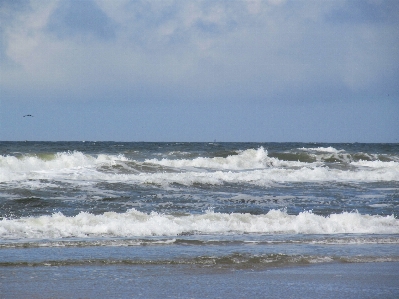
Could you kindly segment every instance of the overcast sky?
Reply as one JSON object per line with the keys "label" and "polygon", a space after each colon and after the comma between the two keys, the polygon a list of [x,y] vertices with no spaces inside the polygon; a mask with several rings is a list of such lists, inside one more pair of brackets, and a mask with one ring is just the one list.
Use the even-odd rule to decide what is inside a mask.
{"label": "overcast sky", "polygon": [[[283,142],[287,141],[314,142],[399,142],[399,0],[282,0],[220,1],[160,0],[154,1],[102,0],[72,0],[50,1],[0,0],[0,140],[51,140],[177,141],[246,141]],[[22,117],[28,113],[34,117]]]}

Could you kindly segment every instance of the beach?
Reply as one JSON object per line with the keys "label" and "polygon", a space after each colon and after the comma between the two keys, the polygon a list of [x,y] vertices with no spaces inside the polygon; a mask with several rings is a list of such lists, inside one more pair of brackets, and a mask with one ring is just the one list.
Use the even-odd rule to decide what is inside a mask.
{"label": "beach", "polygon": [[276,268],[262,270],[195,268],[188,266],[129,266],[125,265],[109,266],[32,267],[10,267],[1,271],[1,282],[2,298],[288,298],[397,298],[399,291],[399,263],[390,263],[325,264],[294,267]]}

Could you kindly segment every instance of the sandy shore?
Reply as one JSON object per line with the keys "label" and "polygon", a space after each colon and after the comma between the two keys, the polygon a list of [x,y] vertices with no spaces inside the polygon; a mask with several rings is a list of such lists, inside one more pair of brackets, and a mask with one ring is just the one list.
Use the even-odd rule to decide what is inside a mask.
{"label": "sandy shore", "polygon": [[41,267],[0,267],[0,297],[4,299],[13,298],[335,298],[399,298],[399,263],[390,262],[388,263],[363,263],[351,264],[339,263],[323,264],[295,267],[271,268],[264,270],[250,270],[222,269],[195,267],[185,265],[171,266],[85,266]]}

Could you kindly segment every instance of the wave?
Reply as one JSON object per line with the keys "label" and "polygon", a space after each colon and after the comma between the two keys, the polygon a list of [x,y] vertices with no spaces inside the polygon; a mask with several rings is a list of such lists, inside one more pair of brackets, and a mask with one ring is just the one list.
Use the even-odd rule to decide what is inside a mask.
{"label": "wave", "polygon": [[303,156],[305,154],[306,159],[309,160],[321,162],[336,163],[348,163],[366,161],[395,162],[399,162],[399,158],[397,155],[383,154],[370,153],[360,152],[355,152],[349,153],[342,149],[339,150],[333,147],[318,147],[316,148],[298,148],[299,152],[295,152],[295,155]]}
{"label": "wave", "polygon": [[261,146],[258,150],[250,149],[242,151],[235,155],[229,155],[226,157],[213,157],[211,158],[199,157],[190,160],[186,159],[173,160],[167,159],[160,159],[162,160],[154,159],[147,160],[144,162],[178,168],[185,168],[189,167],[213,169],[230,170],[262,169],[267,167],[296,166],[303,166],[303,163],[287,163],[287,161],[282,161],[278,159],[269,157],[267,151]]}
{"label": "wave", "polygon": [[73,152],[67,152],[51,154],[31,155],[23,155],[19,157],[15,156],[0,156],[0,182],[7,181],[33,178],[38,177],[40,178],[40,175],[51,174],[68,174],[68,172],[88,170],[94,169],[99,166],[110,166],[129,160],[122,155],[111,155],[101,154],[96,157],[84,154],[81,152],[75,151]]}
{"label": "wave", "polygon": [[[44,186],[53,186],[55,181],[66,182],[70,184],[79,184],[91,185],[97,182],[119,183],[137,185],[141,185],[145,184],[149,185],[166,186],[176,184],[184,186],[207,185],[240,184],[248,184],[265,187],[273,186],[274,184],[285,183],[308,182],[350,182],[399,181],[399,168],[395,164],[393,167],[365,169],[354,171],[346,171],[324,167],[292,169],[275,168],[245,171],[190,171],[166,171],[162,172],[154,170],[151,172],[152,167],[146,167],[148,172],[139,172],[115,173],[115,171],[99,171],[95,169],[71,169],[60,171],[54,173],[48,172],[44,172],[24,174],[19,174],[18,179],[13,184],[31,189],[40,189]],[[15,178],[11,175],[8,179]]]}
{"label": "wave", "polygon": [[299,150],[315,152],[322,152],[333,153],[337,153],[344,152],[344,150],[338,150],[330,146],[331,147],[326,147],[308,148],[299,148]]}
{"label": "wave", "polygon": [[[190,159],[148,159],[141,161],[130,159],[122,155],[101,154],[94,156],[77,151],[43,155],[7,156],[0,156],[0,182],[35,180],[70,180],[116,181],[137,184],[171,184],[176,183],[185,185],[202,184],[247,183],[265,186],[275,182],[337,181],[399,181],[399,161],[389,160],[390,161],[374,160],[355,160],[351,158],[339,158],[348,161],[336,163],[326,162],[330,158],[319,156],[313,158],[307,154],[306,158],[303,157],[304,153],[279,153],[272,157],[265,148],[261,147],[257,149],[250,149],[219,157],[197,157]],[[333,148],[323,148],[323,151],[333,151]]]}
{"label": "wave", "polygon": [[399,220],[392,216],[372,216],[346,212],[339,214],[332,214],[326,217],[307,212],[303,212],[296,215],[290,215],[280,210],[271,210],[266,214],[260,215],[242,214],[236,213],[228,214],[209,211],[203,214],[197,215],[176,216],[160,214],[153,212],[148,214],[131,209],[124,213],[109,212],[99,215],[82,212],[75,216],[71,217],[66,216],[61,213],[56,213],[50,216],[28,217],[16,219],[4,219],[0,221],[0,239],[40,239],[106,237],[160,236],[174,236],[190,234],[240,234],[251,233],[274,234],[361,234],[399,234]]}

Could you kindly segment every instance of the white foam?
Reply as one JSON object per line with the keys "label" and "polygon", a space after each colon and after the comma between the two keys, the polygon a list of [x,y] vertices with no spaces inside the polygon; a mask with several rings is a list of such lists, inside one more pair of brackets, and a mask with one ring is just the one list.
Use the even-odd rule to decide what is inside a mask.
{"label": "white foam", "polygon": [[332,214],[327,217],[316,215],[310,212],[303,212],[298,215],[290,215],[280,210],[271,210],[266,214],[258,215],[231,213],[233,214],[216,213],[209,211],[200,215],[177,216],[154,213],[148,214],[132,209],[124,213],[107,212],[101,215],[95,215],[83,212],[73,217],[68,217],[58,212],[50,216],[28,217],[17,219],[4,219],[0,221],[0,238],[5,239],[50,239],[76,237],[98,237],[107,236],[118,237],[141,236],[174,236],[185,233],[208,234],[245,233],[300,234],[340,234],[344,233],[389,234],[399,234],[399,220],[393,216],[378,216],[362,215],[358,213],[350,213]]}
{"label": "white foam", "polygon": [[376,160],[378,161],[367,161],[362,160],[355,162],[351,162],[351,165],[356,166],[373,168],[377,168],[384,169],[388,168],[395,169],[399,168],[399,162],[391,161],[387,162]]}
{"label": "white foam", "polygon": [[339,153],[344,152],[344,150],[340,150],[336,149],[335,148],[330,146],[331,147],[326,147],[308,148],[299,148],[299,150],[308,151],[316,152],[331,153]]}
{"label": "white foam", "polygon": [[[44,180],[67,181],[76,184],[101,181],[120,182],[131,184],[153,184],[166,185],[176,183],[185,185],[202,184],[245,183],[263,186],[269,186],[274,183],[295,182],[358,181],[362,182],[381,181],[399,181],[399,162],[365,161],[352,162],[350,169],[346,170],[330,168],[318,162],[312,163],[279,160],[269,156],[264,148],[246,150],[234,155],[226,157],[183,159],[153,159],[142,162],[130,160],[122,155],[111,155],[101,154],[96,157],[77,152],[59,153],[47,159],[43,159],[35,156],[25,156],[21,158],[10,156],[0,156],[0,182],[16,181],[21,183],[30,180]],[[112,169],[102,170],[101,166],[115,166],[115,164],[126,170],[122,173]],[[164,172],[164,167],[174,168],[172,172]],[[132,163],[137,168],[132,168],[128,163]],[[143,165],[143,170],[138,166]],[[151,168],[151,172],[147,171]]]}
{"label": "white foam", "polygon": [[394,206],[391,204],[372,204],[370,205],[369,206],[369,207],[376,208],[382,208]]}
{"label": "white foam", "polygon": [[162,172],[152,173],[124,174],[106,173],[87,168],[64,169],[56,172],[34,172],[19,174],[12,174],[7,176],[7,180],[17,179],[22,181],[22,183],[29,179],[35,180],[28,182],[31,188],[35,186],[40,187],[36,180],[44,179],[61,181],[81,185],[87,183],[89,185],[98,181],[119,182],[130,184],[146,184],[167,185],[176,183],[188,186],[196,184],[203,184],[220,185],[225,183],[250,184],[261,186],[270,186],[276,183],[299,182],[313,182],[340,181],[344,182],[353,181],[369,182],[374,181],[399,181],[399,170],[398,168],[375,171],[364,170],[360,171],[345,171],[324,167],[308,168],[304,167],[299,169],[283,169],[277,168],[243,171],[221,171],[205,172],[193,171],[170,173]]}
{"label": "white foam", "polygon": [[283,161],[276,158],[268,157],[268,152],[261,146],[258,150],[250,149],[240,152],[236,155],[232,155],[225,157],[219,157],[209,158],[199,157],[191,160],[189,159],[178,159],[180,160],[162,159],[160,160],[154,159],[147,160],[144,162],[165,166],[177,168],[186,168],[190,167],[225,170],[239,170],[260,169],[274,167],[297,167],[306,165],[307,163]]}
{"label": "white foam", "polygon": [[51,155],[46,159],[40,158],[36,156],[23,156],[20,158],[13,156],[0,156],[0,182],[13,180],[26,179],[38,177],[40,178],[40,174],[49,173],[55,174],[67,171],[79,172],[85,169],[95,169],[95,167],[105,165],[115,165],[119,161],[128,161],[123,155],[107,155],[101,154],[96,157],[90,156],[77,151],[72,152],[67,152]]}

